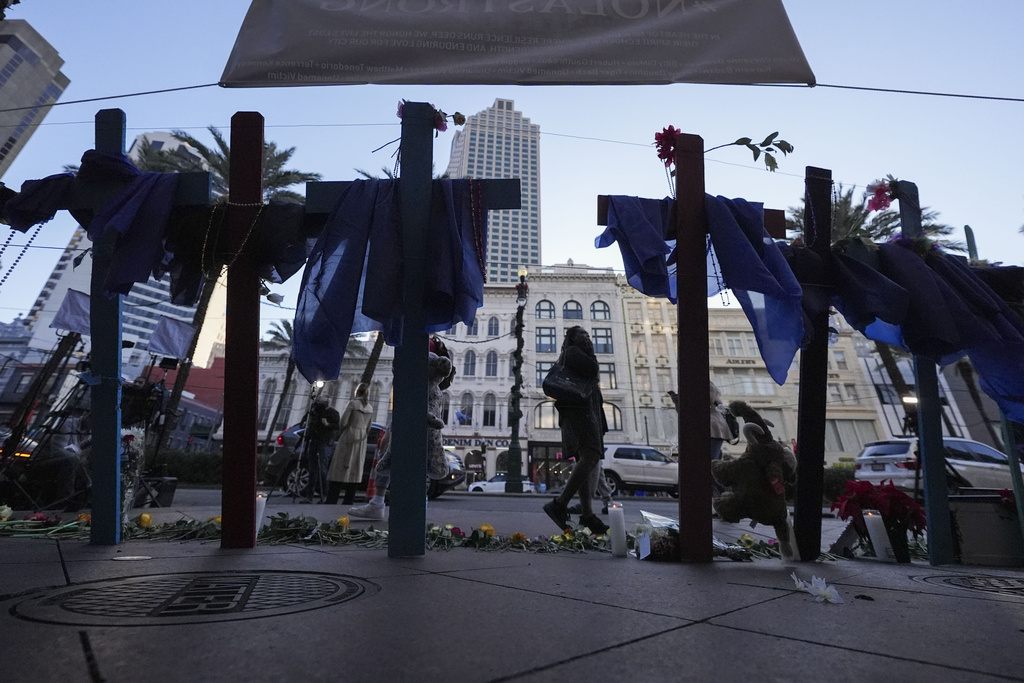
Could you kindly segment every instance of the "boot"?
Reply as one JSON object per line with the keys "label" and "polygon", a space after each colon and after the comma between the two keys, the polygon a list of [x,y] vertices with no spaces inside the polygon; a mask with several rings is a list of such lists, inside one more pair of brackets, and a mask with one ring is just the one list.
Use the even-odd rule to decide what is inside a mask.
{"label": "boot", "polygon": [[560,531],[564,531],[570,527],[569,517],[567,507],[556,499],[554,499],[543,506],[544,511],[554,523],[558,526]]}
{"label": "boot", "polygon": [[580,518],[580,523],[588,528],[594,535],[605,535],[609,532],[609,528],[598,516],[591,512],[591,513],[584,515]]}
{"label": "boot", "polygon": [[342,482],[330,481],[329,480],[327,493],[325,501],[325,504],[334,505],[338,503],[340,494],[342,487]]}

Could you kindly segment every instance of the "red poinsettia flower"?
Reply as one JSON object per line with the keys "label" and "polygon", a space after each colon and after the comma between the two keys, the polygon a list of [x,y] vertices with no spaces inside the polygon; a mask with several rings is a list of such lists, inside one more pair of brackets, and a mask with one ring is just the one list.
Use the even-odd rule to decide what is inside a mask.
{"label": "red poinsettia flower", "polygon": [[868,185],[866,189],[871,195],[867,203],[867,207],[868,211],[874,211],[883,210],[889,207],[892,202],[890,179],[876,181]]}
{"label": "red poinsettia flower", "polygon": [[655,138],[655,142],[658,158],[664,161],[665,166],[668,167],[675,163],[675,146],[677,137],[683,132],[670,125],[660,133],[656,133]]}

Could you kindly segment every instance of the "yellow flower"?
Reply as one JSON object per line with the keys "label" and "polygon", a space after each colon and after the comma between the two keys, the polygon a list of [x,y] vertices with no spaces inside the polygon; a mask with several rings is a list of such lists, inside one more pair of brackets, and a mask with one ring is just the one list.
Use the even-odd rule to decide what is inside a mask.
{"label": "yellow flower", "polygon": [[145,528],[150,526],[152,522],[152,516],[148,513],[141,513],[138,519],[139,526]]}
{"label": "yellow flower", "polygon": [[526,536],[520,532],[516,532],[511,535],[509,540],[511,544],[516,545],[525,545],[528,540]]}
{"label": "yellow flower", "polygon": [[218,524],[222,523],[222,517],[220,516],[215,516],[208,519],[207,522],[214,522]]}
{"label": "yellow flower", "polygon": [[[87,513],[81,513],[76,517],[76,521],[80,522],[84,522],[86,524],[91,524],[91,515]],[[145,514],[147,513],[142,513]]]}
{"label": "yellow flower", "polygon": [[445,529],[450,530],[454,528],[454,525],[450,524],[446,524],[445,527]]}
{"label": "yellow flower", "polygon": [[350,525],[350,518],[346,515],[337,518],[337,523],[341,526],[347,529]]}
{"label": "yellow flower", "polygon": [[494,528],[488,524],[482,524],[479,529],[484,534],[490,537],[494,536],[495,532]]}

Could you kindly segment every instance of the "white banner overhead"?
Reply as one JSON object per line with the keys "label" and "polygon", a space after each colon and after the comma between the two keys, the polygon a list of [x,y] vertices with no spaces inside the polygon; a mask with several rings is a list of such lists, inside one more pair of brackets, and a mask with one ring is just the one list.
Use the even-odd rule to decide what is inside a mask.
{"label": "white banner overhead", "polygon": [[225,87],[258,87],[357,84],[535,84],[784,83],[814,84],[814,78],[780,0],[253,0],[220,80]]}

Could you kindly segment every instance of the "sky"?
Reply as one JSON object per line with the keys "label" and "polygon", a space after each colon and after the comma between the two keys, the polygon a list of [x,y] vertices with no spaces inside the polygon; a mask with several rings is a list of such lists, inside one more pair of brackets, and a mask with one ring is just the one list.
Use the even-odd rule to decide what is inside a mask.
{"label": "sky", "polygon": [[[58,173],[93,146],[93,117],[98,109],[118,107],[126,112],[129,140],[146,131],[182,129],[211,144],[207,125],[227,131],[235,111],[259,111],[266,119],[266,139],[295,149],[291,167],[321,174],[325,180],[351,180],[359,168],[374,172],[394,165],[395,144],[373,151],[400,136],[396,105],[401,100],[429,102],[445,111],[473,114],[491,106],[496,98],[509,98],[541,131],[541,261],[623,268],[616,248],[595,250],[597,195],[618,194],[661,198],[670,191],[663,166],[652,147],[654,135],[669,125],[703,137],[706,149],[741,137],[762,138],[776,131],[796,149],[771,174],[744,149],[731,146],[706,155],[706,190],[713,194],[763,202],[766,207],[784,209],[800,204],[805,166],[830,169],[837,186],[856,187],[857,198],[868,183],[888,175],[917,183],[922,205],[939,212],[939,220],[957,228],[953,238],[963,240],[963,225],[974,228],[980,258],[1012,265],[1024,265],[1024,170],[1016,137],[1024,120],[1024,103],[826,88],[677,84],[654,86],[324,86],[241,89],[205,88],[54,107],[0,181],[17,190],[24,181]],[[836,2],[783,0],[793,28],[819,84],[1024,99],[1024,44],[1018,32],[1024,21],[1024,3],[1005,0],[923,0]],[[217,83],[249,4],[248,0],[98,0],[22,0],[7,17],[26,20],[58,50],[70,82],[61,102]],[[29,311],[76,225],[63,211],[43,229],[0,291],[0,321]],[[273,289],[286,296],[282,308],[263,304],[263,323],[292,316],[300,274]],[[434,139],[434,163],[439,173],[447,166],[453,128]],[[26,237],[16,234],[3,260],[2,278]]]}

